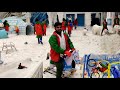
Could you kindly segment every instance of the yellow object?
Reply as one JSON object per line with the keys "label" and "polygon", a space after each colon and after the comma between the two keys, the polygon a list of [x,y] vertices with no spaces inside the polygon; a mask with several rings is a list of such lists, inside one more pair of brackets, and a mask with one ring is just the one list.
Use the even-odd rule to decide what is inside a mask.
{"label": "yellow object", "polygon": [[104,62],[103,61],[108,63],[108,69],[105,71],[103,71],[108,73],[108,77],[109,79],[111,75],[111,71],[110,70],[112,65],[116,64],[120,64],[120,62],[115,62],[109,63],[108,61],[104,60],[98,60],[100,61]]}

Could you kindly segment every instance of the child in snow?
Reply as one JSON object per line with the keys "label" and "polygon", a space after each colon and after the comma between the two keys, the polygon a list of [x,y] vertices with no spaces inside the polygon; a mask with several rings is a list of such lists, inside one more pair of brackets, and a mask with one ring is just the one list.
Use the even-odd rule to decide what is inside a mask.
{"label": "child in snow", "polygon": [[15,31],[18,36],[19,34],[19,30],[18,26],[15,26]]}
{"label": "child in snow", "polygon": [[73,25],[71,21],[71,19],[68,23],[68,32],[69,38],[71,35],[71,33]]}
{"label": "child in snow", "polygon": [[66,22],[64,18],[63,17],[62,28],[63,32],[66,32]]}

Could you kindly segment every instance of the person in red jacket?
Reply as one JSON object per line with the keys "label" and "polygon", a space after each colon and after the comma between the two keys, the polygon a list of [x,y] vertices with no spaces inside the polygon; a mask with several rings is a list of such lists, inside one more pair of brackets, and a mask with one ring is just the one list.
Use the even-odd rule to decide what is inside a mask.
{"label": "person in red jacket", "polygon": [[7,32],[9,31],[9,26],[10,26],[7,20],[5,20],[3,24],[4,24],[4,27]]}
{"label": "person in red jacket", "polygon": [[42,27],[38,19],[36,19],[35,30],[36,34],[36,38],[38,38],[38,44],[41,44],[39,43],[43,44],[42,40],[43,30],[42,32]]}
{"label": "person in red jacket", "polygon": [[47,26],[45,22],[43,25],[43,35],[47,36],[46,35],[46,30]]}
{"label": "person in red jacket", "polygon": [[71,35],[71,33],[73,25],[71,21],[71,19],[68,23],[68,32],[69,38]]}
{"label": "person in red jacket", "polygon": [[78,22],[76,18],[74,21],[74,26],[76,30],[77,28]]}
{"label": "person in red jacket", "polygon": [[15,31],[18,36],[19,34],[19,30],[18,26],[15,26]]}
{"label": "person in red jacket", "polygon": [[63,17],[62,28],[63,32],[66,32],[66,22],[64,18]]}
{"label": "person in red jacket", "polygon": [[66,55],[69,57],[71,56],[71,54],[70,50],[74,51],[75,49],[73,45],[73,44],[70,39],[66,33],[62,32],[62,23],[58,22],[56,22],[54,26],[55,28],[55,30],[49,39],[49,43],[51,48],[50,51],[50,55],[51,59],[50,64],[52,64],[56,65],[57,70],[56,74],[56,78],[61,78],[62,74],[62,73],[64,66],[63,62],[64,60],[63,56]]}

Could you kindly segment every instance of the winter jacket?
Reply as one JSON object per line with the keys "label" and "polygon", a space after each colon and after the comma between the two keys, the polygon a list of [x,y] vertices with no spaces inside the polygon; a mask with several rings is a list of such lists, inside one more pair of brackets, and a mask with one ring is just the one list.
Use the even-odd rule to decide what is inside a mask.
{"label": "winter jacket", "polygon": [[71,33],[72,28],[71,24],[73,24],[68,22],[68,31],[70,31]]}
{"label": "winter jacket", "polygon": [[66,22],[64,20],[62,23],[62,30],[66,30]]}
{"label": "winter jacket", "polygon": [[106,29],[107,29],[107,21],[106,23],[104,22],[103,22],[103,28]]}
{"label": "winter jacket", "polygon": [[44,34],[46,34],[46,30],[47,26],[45,23],[43,26],[43,30]]}
{"label": "winter jacket", "polygon": [[42,26],[39,24],[35,24],[35,31],[37,36],[42,36],[43,32],[42,30]]}

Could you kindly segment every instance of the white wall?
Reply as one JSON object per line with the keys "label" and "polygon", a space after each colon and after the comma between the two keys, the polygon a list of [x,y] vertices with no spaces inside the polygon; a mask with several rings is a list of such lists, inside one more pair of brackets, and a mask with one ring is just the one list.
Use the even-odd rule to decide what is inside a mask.
{"label": "white wall", "polygon": [[65,12],[57,12],[58,17],[60,22],[62,22],[63,21],[64,13]]}
{"label": "white wall", "polygon": [[64,12],[64,18],[66,18],[66,14],[75,14],[75,18],[77,18],[77,14],[85,14],[85,26],[88,26],[86,27],[90,26],[91,22],[91,12]]}

